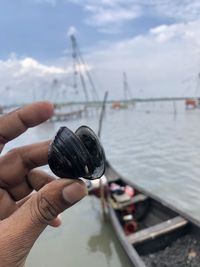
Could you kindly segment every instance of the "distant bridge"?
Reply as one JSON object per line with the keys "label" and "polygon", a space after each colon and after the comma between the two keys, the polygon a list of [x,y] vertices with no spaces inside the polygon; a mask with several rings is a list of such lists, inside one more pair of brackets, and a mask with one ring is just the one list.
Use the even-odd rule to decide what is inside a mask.
{"label": "distant bridge", "polygon": [[[160,102],[177,101],[184,101],[188,99],[194,99],[197,97],[162,97],[158,98],[135,98],[127,100],[109,100],[105,103],[110,104],[111,104],[115,102],[126,103],[146,102]],[[94,106],[100,106],[102,105],[102,101],[87,102],[83,101],[78,101],[80,102],[75,102],[59,103],[55,104],[57,107],[69,105],[77,105]]]}
{"label": "distant bridge", "polygon": [[[160,102],[179,101],[183,101],[189,99],[194,99],[197,97],[161,97],[157,98],[135,98],[128,100],[109,100],[108,99],[107,104],[111,104],[115,102],[125,103],[129,104],[133,104],[139,102]],[[67,106],[73,106],[82,105],[88,107],[98,107],[102,105],[102,101],[73,101],[75,102],[70,102],[54,103],[55,107],[58,108],[59,108]],[[4,110],[9,109],[13,109],[16,107],[24,106],[25,105],[26,105],[30,103],[23,103],[17,104],[17,103],[15,104],[1,105],[0,107]]]}
{"label": "distant bridge", "polygon": [[[107,100],[106,104],[111,104],[117,102],[123,103],[126,104],[132,104],[146,102],[160,102],[179,101],[184,101],[188,99],[195,99],[195,97],[161,97],[159,98],[135,98],[127,100]],[[78,101],[76,102],[71,102],[55,103],[55,107],[60,108],[66,106],[70,106],[83,105],[87,107],[98,107],[102,105],[102,101],[92,101],[94,102],[88,101],[89,102],[82,101]]]}

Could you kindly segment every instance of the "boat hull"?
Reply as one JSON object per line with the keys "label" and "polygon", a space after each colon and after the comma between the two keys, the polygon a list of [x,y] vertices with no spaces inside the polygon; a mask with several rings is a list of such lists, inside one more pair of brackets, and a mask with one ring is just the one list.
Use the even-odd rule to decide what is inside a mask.
{"label": "boat hull", "polygon": [[[108,189],[106,202],[110,221],[115,231],[117,237],[122,247],[128,256],[133,266],[138,267],[170,267],[174,266],[179,267],[188,266],[183,264],[190,262],[195,263],[190,266],[200,266],[200,258],[198,246],[200,243],[200,227],[199,222],[189,216],[151,193],[144,190],[137,185],[121,177],[113,168],[108,162],[105,175],[110,186],[113,182],[122,186],[128,185],[134,188],[138,195],[143,195],[147,198],[143,198],[143,204],[148,202],[147,208],[143,210],[143,216],[139,216],[138,222],[139,228],[136,232],[130,233],[127,235],[124,229],[124,224],[122,219],[123,209],[125,205],[120,203],[119,208],[113,207],[113,194]],[[193,245],[186,243],[188,239]],[[135,205],[137,208],[142,206],[140,202],[140,206]],[[180,242],[184,243],[182,246]],[[183,250],[185,254],[183,256]]]}

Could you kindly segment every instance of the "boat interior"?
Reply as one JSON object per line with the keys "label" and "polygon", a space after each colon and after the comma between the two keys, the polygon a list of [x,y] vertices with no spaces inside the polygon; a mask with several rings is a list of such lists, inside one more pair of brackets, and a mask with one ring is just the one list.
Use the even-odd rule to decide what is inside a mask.
{"label": "boat interior", "polygon": [[156,252],[169,246],[180,237],[187,234],[191,234],[197,230],[193,225],[174,211],[163,204],[153,199],[134,189],[132,191],[129,185],[125,184],[123,179],[118,178],[109,182],[109,202],[116,214],[128,241],[128,242],[132,244],[138,253],[141,256]]}

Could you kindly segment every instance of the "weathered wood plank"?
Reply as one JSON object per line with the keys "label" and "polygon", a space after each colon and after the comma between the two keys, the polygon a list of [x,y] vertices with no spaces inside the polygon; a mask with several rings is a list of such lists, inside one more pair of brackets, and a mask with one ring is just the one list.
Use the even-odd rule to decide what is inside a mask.
{"label": "weathered wood plank", "polygon": [[159,236],[173,231],[184,226],[188,223],[188,221],[180,216],[178,216],[171,219],[158,224],[143,230],[139,231],[128,236],[127,237],[127,238],[130,243],[136,245],[134,244],[140,243],[146,240],[150,239],[154,239]]}

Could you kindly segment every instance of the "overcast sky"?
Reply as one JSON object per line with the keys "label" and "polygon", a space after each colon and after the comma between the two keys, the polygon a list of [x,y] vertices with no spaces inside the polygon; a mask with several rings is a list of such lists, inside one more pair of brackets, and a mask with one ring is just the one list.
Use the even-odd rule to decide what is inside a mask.
{"label": "overcast sky", "polygon": [[71,47],[68,36],[71,32],[76,35],[81,51],[93,78],[98,93],[101,98],[105,90],[110,90],[110,98],[118,98],[123,97],[122,75],[123,71],[127,72],[128,83],[134,97],[142,97],[181,96],[200,94],[200,88],[198,88],[198,75],[200,68],[200,0],[194,0],[91,0],[1,0],[0,5],[0,79],[1,101],[11,102],[23,100],[30,101],[44,98],[52,100],[65,97],[65,101],[81,97],[81,93],[73,95],[74,89],[69,87],[72,83],[72,72]]}

